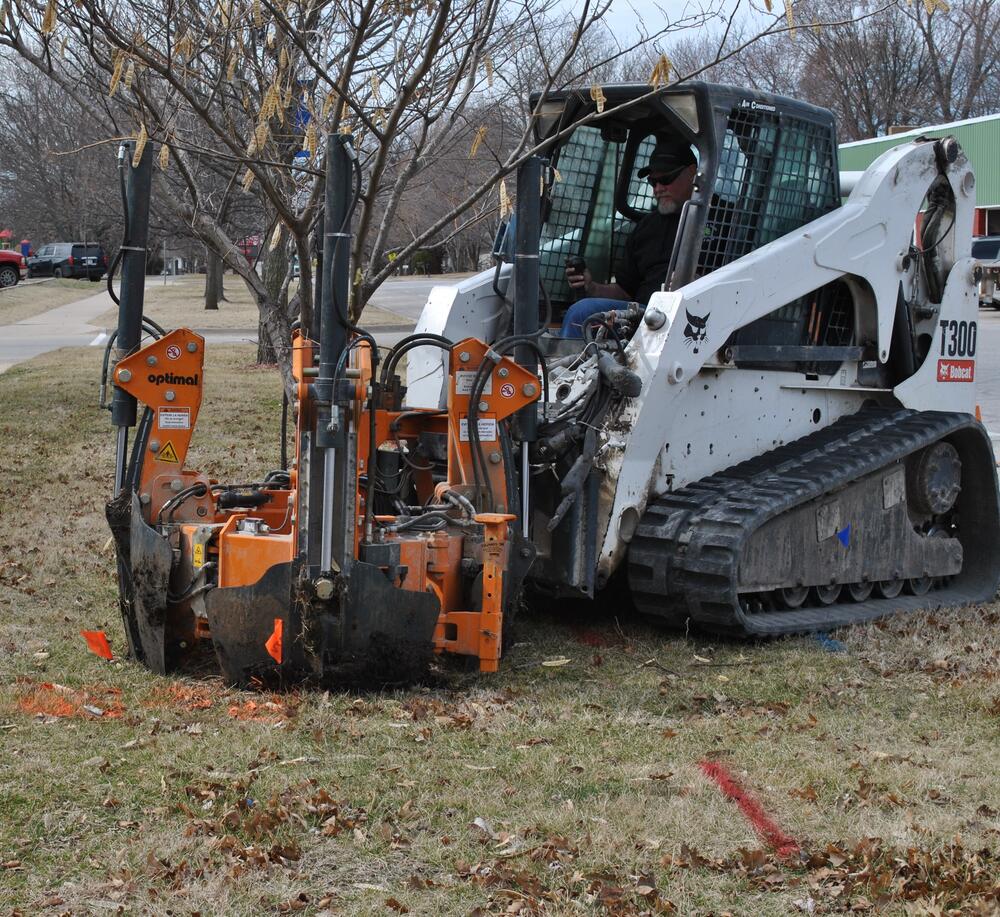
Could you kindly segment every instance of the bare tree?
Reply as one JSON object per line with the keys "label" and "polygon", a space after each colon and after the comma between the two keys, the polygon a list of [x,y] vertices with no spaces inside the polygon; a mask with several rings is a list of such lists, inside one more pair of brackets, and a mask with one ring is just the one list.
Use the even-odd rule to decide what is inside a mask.
{"label": "bare tree", "polygon": [[709,78],[798,97],[835,111],[842,140],[851,140],[880,135],[896,124],[924,124],[970,117],[995,109],[1000,80],[1000,21],[992,14],[993,0],[955,0],[950,6],[938,0],[862,0],[852,8],[850,16],[843,16],[843,5],[832,0],[801,0],[793,4],[793,20],[799,24],[793,41],[784,36],[768,35],[746,44],[746,27],[683,36],[671,47],[671,56],[682,73],[701,69]]}
{"label": "bare tree", "polygon": [[1000,77],[1000,19],[996,14],[996,5],[990,0],[955,0],[950,6],[937,0],[928,0],[924,4],[900,7],[921,38],[927,53],[925,87],[931,94],[935,115],[945,121],[968,118],[995,110],[997,103],[996,91]]}
{"label": "bare tree", "polygon": [[[78,107],[69,105],[59,87],[16,60],[0,60],[0,82],[6,89],[0,96],[0,204],[6,222],[39,245],[54,240],[97,241],[108,247],[121,234],[114,162],[98,148],[87,145],[97,141],[100,135]],[[59,153],[69,147],[84,147],[78,155],[66,156]]]}
{"label": "bare tree", "polygon": [[[640,42],[625,47],[607,37],[589,42],[610,0],[585,0],[570,19],[558,14],[554,0],[519,3],[509,0],[176,0],[4,0],[0,41],[68,94],[107,139],[130,136],[155,145],[160,163],[155,193],[251,290],[259,306],[263,333],[291,387],[290,313],[299,314],[308,327],[313,307],[309,240],[322,200],[321,148],[324,135],[352,131],[363,174],[354,226],[352,314],[357,318],[371,294],[396,268],[390,252],[401,258],[480,223],[495,204],[495,184],[532,152],[532,122],[524,107],[527,85],[544,94],[557,87],[615,76],[615,68],[634,69]],[[256,202],[264,241],[263,271],[259,274],[238,249],[227,216],[228,202],[245,198]],[[403,209],[419,186],[436,190],[431,167],[448,158],[456,165],[479,160],[435,207]],[[680,29],[705,23],[721,9],[721,0],[710,0],[704,10],[643,36],[649,48]],[[509,106],[516,97],[521,107],[500,122],[480,117],[485,109]],[[293,253],[301,274],[297,295],[289,297]],[[763,33],[781,32],[782,18],[770,17]],[[473,157],[471,137],[481,136],[479,152]]]}
{"label": "bare tree", "polygon": [[[808,100],[833,110],[837,116],[841,139],[854,140],[884,134],[892,125],[922,122],[928,113],[927,68],[931,55],[902,8],[893,4],[869,18],[815,33],[805,29],[802,38],[804,57],[797,90]],[[833,9],[833,0],[821,0],[813,5],[814,15],[828,13]],[[868,9],[878,9],[873,2]]]}

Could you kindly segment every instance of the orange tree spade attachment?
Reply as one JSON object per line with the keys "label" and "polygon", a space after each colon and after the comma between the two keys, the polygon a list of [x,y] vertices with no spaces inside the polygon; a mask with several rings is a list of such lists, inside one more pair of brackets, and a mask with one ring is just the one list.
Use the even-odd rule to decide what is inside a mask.
{"label": "orange tree spade attachment", "polygon": [[[204,339],[186,328],[167,332],[142,317],[142,269],[149,196],[149,152],[132,168],[127,148],[119,160],[127,205],[127,236],[119,258],[124,268],[115,364],[106,371],[113,388],[112,419],[119,432],[114,495],[106,510],[118,548],[121,608],[131,654],[157,673],[169,672],[202,642],[210,640],[224,676],[233,684],[313,678],[336,682],[393,683],[421,676],[435,652],[471,656],[485,673],[498,670],[505,621],[513,612],[534,553],[525,522],[528,447],[543,386],[539,378],[537,263],[518,279],[524,295],[513,316],[513,334],[490,346],[472,337],[456,342],[437,335],[418,334],[402,339],[381,362],[374,337],[348,320],[350,228],[353,210],[352,179],[358,163],[348,135],[329,138],[320,296],[313,327],[293,332],[293,371],[297,404],[293,457],[259,481],[227,485],[185,465],[205,385]],[[447,403],[438,409],[407,409],[396,368],[401,357],[418,346],[439,348],[448,367]],[[526,194],[518,216],[527,251],[538,250],[538,193]],[[539,188],[542,162],[533,158],[526,168],[528,187]],[[128,430],[137,428],[129,454]]]}

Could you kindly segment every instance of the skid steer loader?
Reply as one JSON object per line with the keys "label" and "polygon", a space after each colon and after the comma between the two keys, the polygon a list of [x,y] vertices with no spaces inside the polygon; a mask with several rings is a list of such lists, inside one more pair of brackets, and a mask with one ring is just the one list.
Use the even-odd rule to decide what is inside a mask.
{"label": "skid steer loader", "polygon": [[[497,243],[497,268],[432,292],[414,332],[382,356],[373,337],[347,319],[352,171],[358,167],[348,137],[329,140],[320,309],[314,326],[296,331],[294,373],[297,384],[295,458],[256,483],[224,485],[183,464],[201,400],[204,341],[191,331],[145,326],[154,339],[141,348],[141,238],[126,246],[112,415],[118,431],[116,493],[107,513],[118,546],[122,612],[131,651],[156,672],[169,671],[201,640],[212,640],[224,676],[236,684],[279,678],[402,680],[424,671],[434,652],[468,655],[486,672],[498,669],[505,620],[535,597],[630,598],[639,611],[668,625],[746,637],[806,632],[934,606],[990,600],[997,590],[1000,511],[992,444],[975,415],[976,299],[970,243],[976,180],[953,139],[908,142],[885,153],[849,189],[841,187],[832,115],[797,101],[726,86],[689,82],[653,93],[644,85],[604,86],[606,109],[598,112],[587,89],[533,97],[536,134],[548,158],[529,158],[517,173],[517,214]],[[581,340],[562,339],[555,329],[574,297],[563,272],[567,258],[584,258],[596,281],[610,281],[627,236],[653,202],[638,172],[661,141],[689,145],[697,159],[696,188],[683,209],[664,288],[648,301],[592,316]],[[148,161],[129,174],[130,200],[142,200]],[[146,405],[128,458],[137,400]],[[396,370],[407,356],[406,386]]]}

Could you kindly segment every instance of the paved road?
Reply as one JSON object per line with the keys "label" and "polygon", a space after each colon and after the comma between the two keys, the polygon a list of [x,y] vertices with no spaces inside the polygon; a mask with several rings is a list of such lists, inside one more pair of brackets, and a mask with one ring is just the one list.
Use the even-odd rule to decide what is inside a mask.
{"label": "paved road", "polygon": [[980,309],[979,313],[976,370],[977,394],[983,421],[989,430],[1000,432],[1000,311],[992,309]]}
{"label": "paved road", "polygon": [[447,284],[472,275],[466,273],[433,278],[419,278],[407,277],[393,278],[386,282],[373,294],[370,303],[400,316],[415,325],[432,287],[441,284]]}

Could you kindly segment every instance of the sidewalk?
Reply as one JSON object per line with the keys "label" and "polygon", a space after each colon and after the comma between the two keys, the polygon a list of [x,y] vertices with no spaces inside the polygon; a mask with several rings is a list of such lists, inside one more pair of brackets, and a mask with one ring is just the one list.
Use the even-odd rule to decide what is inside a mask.
{"label": "sidewalk", "polygon": [[[106,338],[105,330],[90,323],[115,305],[103,286],[101,292],[9,325],[0,326],[0,374],[11,367],[46,352],[68,346],[83,346],[100,343]],[[162,283],[162,278],[150,277],[145,280],[147,288],[154,283]]]}

